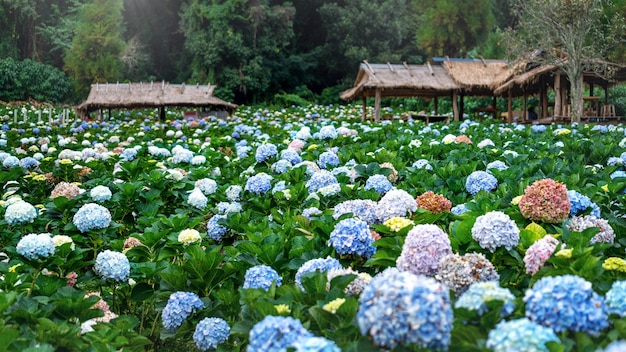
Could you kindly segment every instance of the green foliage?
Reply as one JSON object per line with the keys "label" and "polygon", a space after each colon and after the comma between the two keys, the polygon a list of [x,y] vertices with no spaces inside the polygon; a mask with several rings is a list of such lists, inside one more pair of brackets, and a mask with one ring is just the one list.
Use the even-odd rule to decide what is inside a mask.
{"label": "green foliage", "polygon": [[17,61],[11,58],[0,59],[0,100],[5,101],[25,101],[31,99],[48,102],[59,103],[65,101],[71,96],[72,88],[68,78],[63,72],[51,66],[40,63],[27,59],[23,61]]}

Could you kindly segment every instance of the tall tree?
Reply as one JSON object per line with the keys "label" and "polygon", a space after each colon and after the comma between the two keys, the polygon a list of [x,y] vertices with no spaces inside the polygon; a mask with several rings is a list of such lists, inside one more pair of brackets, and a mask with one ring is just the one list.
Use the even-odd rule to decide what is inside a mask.
{"label": "tall tree", "polygon": [[[600,69],[599,73],[603,73],[605,68],[598,65],[599,60],[604,59],[608,50],[617,43],[624,30],[624,18],[612,11],[605,11],[611,4],[603,0],[518,0],[516,10],[519,20],[519,27],[508,32],[506,41],[509,45],[508,52],[511,57],[534,61],[539,64],[554,65],[567,74],[570,84],[572,121],[580,121],[583,110],[583,92],[582,73]],[[537,56],[537,50],[542,51]]]}
{"label": "tall tree", "polygon": [[433,56],[462,56],[470,50],[485,41],[488,35],[492,31],[495,24],[495,20],[492,10],[492,0],[469,0],[465,1],[449,0],[435,0],[423,3],[423,11],[417,32],[418,45]]}
{"label": "tall tree", "polygon": [[79,11],[76,32],[71,48],[67,52],[65,58],[65,69],[75,86],[76,91],[82,96],[88,94],[91,83],[112,81],[119,80],[122,67],[120,58],[125,46],[122,37],[122,12],[123,4],[122,0],[94,0],[91,2],[83,5]]}

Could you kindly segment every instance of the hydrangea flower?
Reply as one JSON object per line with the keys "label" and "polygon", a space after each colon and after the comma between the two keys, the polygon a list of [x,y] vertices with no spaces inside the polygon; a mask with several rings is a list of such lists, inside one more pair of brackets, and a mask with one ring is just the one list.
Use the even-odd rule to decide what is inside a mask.
{"label": "hydrangea flower", "polygon": [[17,253],[29,260],[46,259],[55,252],[55,245],[49,233],[36,234],[32,233],[21,238],[16,247]]}
{"label": "hydrangea flower", "polygon": [[323,126],[320,130],[318,136],[318,138],[322,140],[331,139],[336,139],[338,135],[338,134],[334,126],[330,125],[326,125],[328,126]]}
{"label": "hydrangea flower", "polygon": [[419,224],[414,227],[408,233],[400,255],[396,261],[396,265],[399,270],[406,271],[416,274],[420,274],[432,276],[439,270],[441,258],[452,253],[449,237],[442,229],[435,225],[431,224]]}
{"label": "hydrangea flower", "polygon": [[467,191],[472,195],[476,194],[482,190],[489,192],[497,188],[498,182],[496,178],[491,174],[487,172],[483,171],[474,171],[467,177],[465,186]]}
{"label": "hydrangea flower", "polygon": [[592,290],[592,284],[583,278],[575,275],[542,277],[530,288],[526,292],[524,298],[526,305],[526,317],[535,322],[551,328],[557,333],[567,330],[574,332],[580,331],[595,336],[608,326],[608,311],[603,298]]}
{"label": "hydrangea flower", "polygon": [[282,284],[282,279],[274,269],[266,265],[258,265],[252,267],[247,270],[245,274],[243,287],[244,289],[253,288],[259,288],[268,291],[274,281],[277,287]]}
{"label": "hydrangea flower", "polygon": [[190,164],[192,161],[194,156],[193,152],[187,149],[180,147],[182,148],[176,148],[176,146],[173,150],[174,154],[172,158],[172,163],[177,164],[183,163]]}
{"label": "hydrangea flower", "polygon": [[581,215],[584,212],[591,208],[591,213],[588,215],[592,215],[599,219],[600,215],[600,209],[598,205],[592,202],[590,198],[574,190],[568,190],[567,193],[570,203],[570,215],[573,216]]}
{"label": "hydrangea flower", "polygon": [[232,202],[240,200],[240,196],[243,189],[242,186],[236,185],[231,185],[226,189],[225,193],[228,200]]}
{"label": "hydrangea flower", "polygon": [[487,164],[486,168],[487,172],[491,172],[488,170],[495,169],[496,169],[500,171],[503,171],[509,168],[508,167],[503,161],[497,160]]}
{"label": "hydrangea flower", "polygon": [[413,163],[412,166],[413,168],[420,169],[429,170],[433,170],[433,168],[430,164],[428,160],[424,159],[419,159]]}
{"label": "hydrangea flower", "polygon": [[376,210],[377,204],[375,201],[362,199],[355,199],[353,200],[348,200],[338,204],[334,208],[333,216],[336,220],[343,215],[348,213],[352,213],[356,217],[360,219],[365,221],[369,225],[377,223],[377,217]]}
{"label": "hydrangea flower", "polygon": [[413,221],[409,219],[402,217],[393,217],[384,222],[383,225],[387,226],[390,230],[394,232],[398,232],[408,226],[412,226],[415,225]]}
{"label": "hydrangea flower", "polygon": [[479,253],[466,253],[465,255],[451,254],[441,257],[439,264],[439,269],[435,276],[435,278],[458,295],[462,294],[468,289],[470,285],[476,282],[482,282],[495,281],[499,280],[499,275],[491,262],[483,255]]}
{"label": "hydrangea flower", "polygon": [[327,290],[330,290],[331,282],[335,277],[347,275],[356,275],[356,278],[349,284],[345,287],[344,293],[348,296],[352,296],[359,295],[363,290],[370,282],[372,277],[368,273],[362,272],[358,272],[350,268],[342,268],[340,269],[335,269],[327,271]]}
{"label": "hydrangea flower", "polygon": [[503,304],[501,312],[501,316],[507,316],[514,312],[515,306],[515,297],[509,289],[500,287],[497,281],[479,281],[471,284],[467,290],[461,294],[455,304],[455,308],[464,308],[470,310],[476,311],[478,315],[482,315],[487,312],[488,308],[487,303],[493,301],[502,301]]}
{"label": "hydrangea flower", "polygon": [[309,220],[311,220],[311,217],[316,216],[322,215],[323,214],[321,210],[320,210],[316,207],[311,207],[303,210],[302,215],[303,216]]}
{"label": "hydrangea flower", "polygon": [[284,160],[288,161],[291,165],[295,165],[303,161],[302,160],[302,159],[296,150],[289,148],[291,149],[286,149],[281,152],[281,159]]}
{"label": "hydrangea flower", "polygon": [[459,204],[451,208],[450,212],[453,214],[458,216],[466,212],[469,212],[469,210],[464,202],[463,204]]}
{"label": "hydrangea flower", "polygon": [[522,215],[526,218],[536,222],[555,223],[560,223],[568,218],[570,211],[570,203],[565,185],[550,179],[543,179],[534,182],[527,187],[519,203],[519,207]]}
{"label": "hydrangea flower", "polygon": [[189,245],[201,241],[201,237],[199,232],[197,230],[193,229],[184,229],[186,230],[181,231],[178,236],[178,241],[184,245]]}
{"label": "hydrangea flower", "polygon": [[527,274],[533,275],[541,268],[554,252],[560,241],[549,235],[546,236],[538,240],[529,247],[526,252],[523,259],[526,269]]}
{"label": "hydrangea flower", "polygon": [[230,327],[226,321],[220,318],[203,318],[197,325],[193,335],[193,339],[199,349],[203,351],[206,351],[212,348],[216,348],[219,344],[224,342],[228,339],[230,332]]}
{"label": "hydrangea flower", "polygon": [[120,282],[128,280],[130,273],[130,263],[126,256],[122,253],[109,250],[105,250],[97,255],[94,267],[94,271],[105,280],[112,280]]}
{"label": "hydrangea flower", "polygon": [[265,173],[259,173],[250,177],[247,181],[245,186],[245,190],[252,193],[257,195],[267,193],[271,188],[271,183],[272,177]]}
{"label": "hydrangea flower", "polygon": [[386,176],[378,174],[377,175],[373,175],[367,178],[364,190],[373,190],[381,194],[384,194],[391,190],[393,186]]}
{"label": "hydrangea flower", "polygon": [[379,200],[377,210],[377,218],[383,222],[393,217],[404,217],[408,214],[411,214],[417,210],[417,204],[414,198],[406,191],[397,189],[393,189],[389,191]]}
{"label": "hydrangea flower", "polygon": [[614,341],[607,345],[606,348],[601,352],[621,352],[626,351],[626,341],[620,340],[616,341]]}
{"label": "hydrangea flower", "polygon": [[50,197],[52,199],[62,196],[70,200],[77,196],[81,193],[81,189],[77,185],[67,182],[62,181],[57,184],[51,192]]}
{"label": "hydrangea flower", "polygon": [[137,156],[137,150],[133,148],[128,148],[123,150],[120,156],[121,159],[128,162],[133,161]]}
{"label": "hydrangea flower", "polygon": [[37,216],[37,212],[35,207],[29,203],[24,201],[20,199],[20,200],[7,206],[4,216],[5,221],[10,225],[14,225],[27,223],[31,223],[35,220]]}
{"label": "hydrangea flower", "polygon": [[605,296],[605,302],[607,307],[610,314],[614,314],[618,315],[622,318],[626,316],[626,281],[614,281],[610,289]]}
{"label": "hydrangea flower", "polygon": [[188,317],[197,310],[204,308],[204,304],[195,293],[179,291],[171,294],[165,307],[162,312],[162,322],[165,329],[172,330],[179,328]]}
{"label": "hydrangea flower", "polygon": [[434,214],[442,213],[446,212],[450,212],[452,204],[448,199],[441,195],[435,193],[431,191],[427,191],[421,195],[416,198],[417,205],[418,207],[429,211]]}
{"label": "hydrangea flower", "polygon": [[26,157],[20,160],[20,166],[25,169],[32,169],[36,168],[41,164],[35,158],[31,157]]}
{"label": "hydrangea flower", "polygon": [[277,156],[278,155],[278,151],[276,146],[275,145],[270,143],[265,143],[267,144],[262,144],[258,147],[256,151],[255,156],[257,163],[261,163],[266,161],[273,157]]}
{"label": "hydrangea flower", "polygon": [[595,227],[599,228],[599,232],[590,240],[590,244],[593,244],[597,242],[613,243],[615,238],[615,234],[613,229],[610,225],[607,220],[603,219],[590,215],[584,216],[578,216],[574,217],[567,223],[566,228],[571,231],[581,232],[589,228]]}
{"label": "hydrangea flower", "polygon": [[316,192],[325,187],[334,185],[338,185],[338,182],[335,176],[330,172],[326,170],[321,170],[314,172],[310,179],[306,182],[306,186],[310,194]]}
{"label": "hydrangea flower", "polygon": [[371,257],[376,251],[376,247],[373,245],[374,239],[371,234],[367,222],[357,218],[348,218],[338,222],[331,233],[328,244],[334,248],[339,255],[355,255],[367,258]]}
{"label": "hydrangea flower", "polygon": [[194,188],[198,189],[205,195],[210,195],[216,192],[217,188],[217,182],[209,178],[204,178],[197,180],[194,184]]}
{"label": "hydrangea flower", "polygon": [[284,173],[288,171],[292,168],[292,164],[289,161],[281,159],[274,163],[271,167],[272,171],[278,174],[280,174]]}
{"label": "hydrangea flower", "polygon": [[19,165],[19,160],[17,157],[10,155],[4,159],[2,163],[3,167],[7,168],[11,168],[16,167]]}
{"label": "hydrangea flower", "polygon": [[187,200],[187,203],[192,206],[198,209],[205,209],[208,203],[208,199],[199,188],[194,188],[190,193]]}
{"label": "hydrangea flower", "polygon": [[399,345],[415,344],[421,348],[427,348],[433,350],[446,350],[450,344],[453,315],[448,290],[442,285],[433,279],[392,268],[389,268],[372,278],[369,285],[363,290],[359,300],[359,308],[357,314],[357,320],[361,333],[369,335],[377,346],[386,349],[392,349]]}
{"label": "hydrangea flower", "polygon": [[295,352],[341,352],[341,350],[334,342],[323,337],[311,336],[313,337],[305,337],[295,342],[292,346],[295,348]]}
{"label": "hydrangea flower", "polygon": [[304,274],[317,271],[322,272],[327,272],[331,270],[341,269],[342,267],[340,262],[334,258],[328,257],[326,258],[318,258],[309,260],[302,264],[302,265],[297,271],[295,276],[295,280],[296,284],[300,289],[304,291],[304,287],[302,286],[301,279]]}
{"label": "hydrangea flower", "polygon": [[222,237],[226,234],[228,229],[224,226],[220,225],[218,222],[222,219],[226,219],[226,215],[213,215],[207,223],[207,231],[209,238],[210,238],[218,242],[222,241]]}
{"label": "hydrangea flower", "polygon": [[103,229],[108,227],[111,221],[111,214],[107,208],[94,203],[89,203],[82,206],[76,213],[73,218],[73,222],[80,232],[87,232],[92,230]]}
{"label": "hydrangea flower", "polygon": [[493,211],[478,217],[471,230],[472,236],[479,244],[483,248],[493,252],[499,247],[505,247],[508,251],[517,246],[520,238],[520,232],[515,222],[505,213],[498,211]]}
{"label": "hydrangea flower", "polygon": [[110,200],[112,196],[112,192],[111,191],[107,186],[99,185],[95,187],[90,191],[90,196],[94,201],[99,203],[104,202]]}
{"label": "hydrangea flower", "polygon": [[328,151],[321,153],[318,159],[318,164],[320,168],[325,169],[329,169],[327,168],[338,166],[340,161],[337,155],[331,151]]}
{"label": "hydrangea flower", "polygon": [[506,321],[502,321],[496,325],[494,329],[489,332],[486,346],[496,352],[525,351],[548,352],[549,350],[546,345],[549,341],[560,342],[554,331],[548,327],[545,327],[526,318],[516,319],[518,320]]}
{"label": "hydrangea flower", "polygon": [[494,147],[495,145],[495,143],[490,139],[485,139],[483,140],[477,144],[477,147],[481,149],[485,148],[486,147]]}
{"label": "hydrangea flower", "polygon": [[284,352],[288,347],[292,347],[297,342],[313,336],[310,332],[303,327],[300,321],[291,317],[273,316],[267,316],[262,320],[254,325],[249,334],[249,344],[247,348],[247,352]]}

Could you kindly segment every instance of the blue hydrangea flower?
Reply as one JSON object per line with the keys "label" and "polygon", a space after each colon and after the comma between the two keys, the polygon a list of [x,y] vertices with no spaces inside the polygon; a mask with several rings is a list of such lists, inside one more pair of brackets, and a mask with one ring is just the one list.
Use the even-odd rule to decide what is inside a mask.
{"label": "blue hydrangea flower", "polygon": [[226,189],[225,193],[228,200],[232,202],[240,200],[240,196],[243,189],[241,186],[237,185],[231,185]]}
{"label": "blue hydrangea flower", "polygon": [[367,222],[357,218],[350,218],[339,221],[332,230],[328,244],[334,248],[338,254],[345,255],[356,255],[367,258],[371,257],[376,252],[376,248],[373,244],[374,240],[369,229]]}
{"label": "blue hydrangea flower", "polygon": [[610,290],[606,293],[605,300],[607,306],[610,314],[616,314],[623,318],[626,316],[626,281],[615,281],[612,285]]}
{"label": "blue hydrangea flower", "polygon": [[295,280],[296,284],[300,289],[304,291],[304,287],[302,286],[301,279],[304,274],[317,271],[322,272],[326,272],[338,269],[342,269],[341,263],[335,258],[328,257],[326,258],[318,258],[309,260],[302,265],[297,271],[295,276]]}
{"label": "blue hydrangea flower", "polygon": [[256,151],[255,156],[257,163],[261,163],[266,161],[273,157],[278,155],[278,151],[276,146],[275,145],[270,143],[265,143],[267,144],[262,144],[258,147]]}
{"label": "blue hydrangea flower", "polygon": [[17,167],[19,164],[19,160],[17,157],[10,155],[8,155],[4,160],[2,163],[4,168],[10,168]]}
{"label": "blue hydrangea flower", "polygon": [[228,229],[217,222],[221,219],[226,219],[226,215],[213,215],[207,223],[207,229],[208,237],[218,242],[222,241],[222,237],[226,234]]}
{"label": "blue hydrangea flower", "polygon": [[194,187],[200,189],[204,195],[210,195],[216,192],[217,188],[217,182],[211,179],[207,178],[203,178],[194,182]]}
{"label": "blue hydrangea flower", "polygon": [[515,222],[505,213],[498,211],[493,211],[478,217],[472,229],[472,236],[479,244],[483,248],[493,252],[499,247],[505,247],[508,251],[517,246],[520,238],[520,232]]}
{"label": "blue hydrangea flower", "polygon": [[125,161],[133,161],[137,156],[137,150],[136,150],[133,148],[125,148],[120,156],[121,159]]}
{"label": "blue hydrangea flower", "polygon": [[311,177],[306,183],[307,188],[309,193],[314,193],[322,188],[333,185],[338,184],[338,181],[334,175],[330,172],[326,170],[320,170],[315,172]]}
{"label": "blue hydrangea flower", "polygon": [[622,340],[617,340],[619,341],[614,341],[608,345],[606,347],[602,352],[621,352],[626,351],[626,341]]}
{"label": "blue hydrangea flower", "polygon": [[248,269],[245,274],[243,289],[254,288],[260,288],[268,291],[274,281],[277,287],[282,284],[282,279],[274,269],[266,265],[258,265]]}
{"label": "blue hydrangea flower", "polygon": [[616,171],[614,171],[610,176],[611,179],[620,178],[626,178],[626,171],[618,170]]}
{"label": "blue hydrangea flower", "polygon": [[544,125],[533,125],[532,124],[531,129],[534,133],[542,133],[546,131],[547,127]]}
{"label": "blue hydrangea flower", "polygon": [[338,204],[334,208],[333,216],[336,220],[343,215],[351,212],[354,216],[363,220],[369,225],[377,223],[378,221],[376,210],[377,208],[377,204],[375,201],[364,199],[356,199],[352,200],[348,200]]}
{"label": "blue hydrangea flower", "polygon": [[289,347],[293,347],[294,343],[313,336],[310,332],[303,327],[300,321],[291,317],[273,316],[267,316],[262,320],[254,325],[249,334],[249,344],[247,348],[247,352],[284,352]]}
{"label": "blue hydrangea flower", "polygon": [[328,126],[323,126],[320,130],[318,134],[318,138],[322,140],[331,139],[336,139],[338,135],[338,134],[334,126],[330,125],[326,125]]}
{"label": "blue hydrangea flower", "polygon": [[434,279],[402,271],[395,268],[389,268],[372,278],[361,294],[359,308],[357,314],[357,320],[361,333],[365,335],[370,335],[376,345],[385,349],[392,349],[399,345],[414,344],[422,348],[427,348],[433,350],[446,350],[450,344],[453,319],[453,314],[448,290]]}
{"label": "blue hydrangea flower", "polygon": [[217,204],[218,214],[220,214],[225,215],[232,212],[234,213],[243,211],[242,210],[242,208],[241,203],[237,202],[220,202]]}
{"label": "blue hydrangea flower", "polygon": [[377,208],[377,218],[382,222],[383,222],[394,217],[404,217],[408,214],[411,214],[417,210],[417,203],[414,197],[404,190],[394,189],[389,191],[379,200]]}
{"label": "blue hydrangea flower", "polygon": [[249,152],[253,149],[249,146],[245,145],[241,146],[236,146],[236,153],[238,158],[242,159],[247,157],[248,152]]}
{"label": "blue hydrangea flower", "polygon": [[486,345],[495,352],[526,351],[548,352],[549,350],[545,344],[551,341],[560,342],[554,331],[548,327],[543,326],[526,318],[522,318],[516,320],[499,322],[494,329],[489,332]]}
{"label": "blue hydrangea flower", "polygon": [[509,168],[508,167],[503,161],[497,160],[487,164],[486,169],[488,173],[490,169],[496,169],[500,171],[503,171]]}
{"label": "blue hydrangea flower", "polygon": [[378,175],[373,175],[367,178],[364,190],[368,190],[372,189],[381,194],[384,194],[391,190],[393,186],[386,176],[377,174]]}
{"label": "blue hydrangea flower", "polygon": [[515,307],[514,303],[515,297],[509,289],[500,287],[497,281],[490,281],[486,282],[473,282],[466,291],[462,293],[455,304],[455,308],[464,308],[475,311],[480,315],[486,313],[488,308],[486,303],[493,301],[501,301],[504,303],[501,311],[501,316],[508,316],[514,311]]}
{"label": "blue hydrangea flower", "polygon": [[467,191],[472,195],[476,194],[482,190],[489,192],[497,188],[498,182],[496,178],[491,174],[485,171],[474,171],[467,177],[465,186]]}
{"label": "blue hydrangea flower", "polygon": [[455,214],[456,215],[460,215],[464,213],[469,211],[469,210],[464,202],[463,204],[459,204],[455,206],[451,209],[451,213]]}
{"label": "blue hydrangea flower", "polygon": [[339,160],[338,156],[334,153],[330,151],[326,151],[321,154],[320,155],[318,159],[318,164],[320,168],[326,169],[332,167],[338,166],[339,164]]}
{"label": "blue hydrangea flower", "polygon": [[172,162],[175,164],[182,164],[180,163],[190,164],[192,161],[194,157],[194,153],[191,151],[187,149],[181,147],[179,148],[175,148],[175,150],[174,154],[172,158]]}
{"label": "blue hydrangea flower", "polygon": [[21,238],[16,247],[17,253],[29,260],[45,259],[54,253],[55,249],[54,243],[49,233],[36,234],[32,233]]}
{"label": "blue hydrangea flower", "polygon": [[293,165],[295,165],[303,161],[302,160],[302,159],[298,153],[298,152],[292,149],[286,149],[281,152],[281,159],[289,162]]}
{"label": "blue hydrangea flower", "polygon": [[104,202],[110,200],[112,196],[112,192],[111,191],[107,186],[100,185],[95,187],[90,191],[90,197],[96,202],[101,203],[99,202]]}
{"label": "blue hydrangea flower", "polygon": [[92,230],[107,228],[111,221],[111,214],[107,208],[94,203],[89,203],[81,206],[73,218],[73,222],[80,232],[86,232]]}
{"label": "blue hydrangea flower", "polygon": [[193,339],[199,349],[203,351],[206,351],[212,348],[216,348],[219,344],[224,342],[228,339],[230,332],[230,327],[226,321],[220,318],[205,318],[199,322],[196,327],[193,335]]}
{"label": "blue hydrangea flower", "polygon": [[600,209],[598,205],[591,201],[591,199],[575,190],[568,190],[567,194],[570,201],[570,215],[575,216],[580,215],[591,207],[591,211],[590,215],[592,215],[599,219],[600,215]]}
{"label": "blue hydrangea flower", "polygon": [[32,157],[26,157],[20,160],[20,166],[25,169],[32,169],[38,167],[40,163],[35,159]]}
{"label": "blue hydrangea flower", "polygon": [[314,337],[305,337],[294,343],[293,346],[295,348],[295,352],[341,352],[341,349],[332,341],[322,337],[312,336]]}
{"label": "blue hydrangea flower", "polygon": [[120,282],[128,280],[130,273],[130,263],[126,256],[122,253],[109,250],[105,250],[97,255],[94,270],[101,277],[106,280],[112,280]]}
{"label": "blue hydrangea flower", "polygon": [[288,171],[292,168],[292,164],[289,161],[282,159],[280,160],[279,160],[273,164],[272,164],[271,168],[275,173],[280,174],[284,173]]}
{"label": "blue hydrangea flower", "polygon": [[603,298],[593,291],[591,283],[581,277],[574,275],[564,275],[560,276],[544,277],[540,279],[525,293],[524,300],[526,304],[526,317],[535,322],[551,328],[557,333],[567,330],[575,332],[579,331],[595,336],[608,326],[608,310]]}
{"label": "blue hydrangea flower", "polygon": [[433,168],[430,164],[428,160],[424,159],[420,159],[416,161],[412,164],[412,168],[428,170],[433,170]]}
{"label": "blue hydrangea flower", "polygon": [[29,203],[22,200],[16,202],[11,204],[7,207],[4,215],[4,219],[6,220],[9,225],[13,225],[33,222],[37,216],[37,211],[35,207]]}
{"label": "blue hydrangea flower", "polygon": [[322,211],[320,210],[316,207],[311,207],[303,210],[302,215],[308,219],[310,221],[312,216],[317,216],[322,215]]}
{"label": "blue hydrangea flower", "polygon": [[245,186],[245,190],[254,194],[262,194],[268,192],[271,188],[271,182],[272,178],[270,175],[263,173],[258,173],[258,174],[251,176],[247,181]]}
{"label": "blue hydrangea flower", "polygon": [[204,194],[199,188],[194,188],[191,192],[188,197],[187,203],[192,206],[198,209],[205,209],[208,203],[208,199]]}
{"label": "blue hydrangea flower", "polygon": [[162,322],[165,329],[172,330],[179,328],[186,319],[194,312],[198,309],[204,309],[204,304],[195,293],[179,291],[171,294],[165,307],[162,312]]}

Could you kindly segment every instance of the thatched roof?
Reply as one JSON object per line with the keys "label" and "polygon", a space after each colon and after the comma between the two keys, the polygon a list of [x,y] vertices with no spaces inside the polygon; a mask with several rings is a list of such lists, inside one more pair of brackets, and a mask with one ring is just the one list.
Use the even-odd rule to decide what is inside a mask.
{"label": "thatched roof", "polygon": [[132,83],[102,84],[92,84],[90,93],[86,101],[79,105],[76,109],[80,114],[86,114],[99,109],[125,109],[167,107],[208,107],[218,110],[223,110],[231,113],[239,106],[224,101],[212,95],[216,86],[208,85],[174,85],[163,82],[161,83]]}
{"label": "thatched roof", "polygon": [[455,82],[462,87],[464,94],[476,96],[489,96],[493,95],[493,91],[492,86],[494,82],[502,81],[508,79],[513,75],[513,71],[508,62],[501,60],[448,60],[442,62],[442,65]]}
{"label": "thatched roof", "polygon": [[370,64],[365,62],[360,65],[354,87],[341,93],[340,97],[345,100],[351,100],[357,97],[374,97],[377,89],[381,89],[381,97],[410,97],[417,96],[426,97],[447,96],[451,95],[452,91],[460,89],[460,87],[450,76],[443,67],[438,65],[378,64]]}

